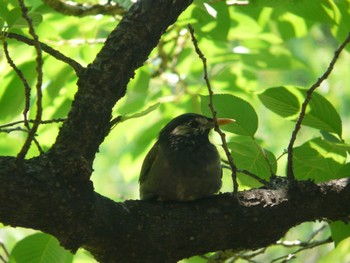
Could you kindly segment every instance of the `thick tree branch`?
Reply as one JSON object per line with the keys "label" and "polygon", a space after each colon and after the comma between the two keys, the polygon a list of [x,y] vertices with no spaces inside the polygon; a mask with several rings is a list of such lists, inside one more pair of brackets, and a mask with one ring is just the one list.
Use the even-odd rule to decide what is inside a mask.
{"label": "thick tree branch", "polygon": [[53,0],[43,0],[44,4],[45,3],[56,11],[65,15],[77,16],[79,17],[96,15],[100,14],[109,15],[123,15],[125,12],[124,8],[114,2],[113,5],[101,5],[97,4],[95,5],[81,4],[75,3],[71,1]]}
{"label": "thick tree branch", "polygon": [[129,81],[134,75],[135,70],[142,65],[147,58],[152,49],[156,46],[162,34],[164,33],[168,26],[175,22],[178,17],[182,12],[192,1],[190,0],[153,0],[155,1],[147,0],[138,2],[131,7],[129,12],[125,15],[117,27],[109,36],[104,46],[95,59],[80,76],[78,82],[78,91],[76,95],[70,112],[67,120],[64,124],[52,149],[50,154],[82,156],[91,163],[100,145],[109,131],[112,108],[119,99],[123,97],[126,91],[126,86]]}
{"label": "thick tree branch", "polygon": [[90,172],[80,167],[66,167],[79,175],[74,182],[60,176],[54,176],[55,171],[46,157],[23,162],[23,167],[16,166],[15,158],[0,158],[0,185],[5,186],[0,188],[0,221],[10,225],[38,229],[54,235],[58,238],[63,246],[74,251],[80,247],[86,248],[101,262],[175,262],[181,258],[216,250],[229,249],[254,249],[272,244],[282,237],[288,229],[303,222],[326,219],[333,220],[346,220],[350,216],[350,179],[335,180],[317,185],[308,181],[300,182],[300,190],[278,189],[256,189],[239,193],[240,204],[231,194],[223,194],[209,198],[187,203],[147,201],[126,201],[122,203],[116,203],[94,192],[91,183],[85,176]]}

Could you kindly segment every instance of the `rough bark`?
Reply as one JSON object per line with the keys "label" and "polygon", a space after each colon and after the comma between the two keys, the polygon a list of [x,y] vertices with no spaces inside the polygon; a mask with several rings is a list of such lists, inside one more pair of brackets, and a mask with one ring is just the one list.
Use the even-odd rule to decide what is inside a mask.
{"label": "rough bark", "polygon": [[178,17],[190,4],[192,0],[179,0],[175,1],[167,0],[146,0],[136,3],[124,17],[115,29],[111,32],[102,49],[92,63],[84,71],[79,74],[78,84],[78,89],[67,120],[64,124],[50,152],[55,155],[72,156],[81,156],[91,163],[100,145],[110,130],[110,122],[112,109],[117,101],[125,95],[127,82],[134,76],[135,70],[141,66],[147,58],[151,51],[158,43],[160,38],[167,28],[176,21]]}
{"label": "rough bark", "polygon": [[94,192],[92,184],[86,176],[76,176],[80,173],[84,175],[84,170],[77,169],[79,161],[64,169],[77,172],[73,178],[81,178],[74,181],[69,178],[63,178],[50,164],[50,160],[46,156],[26,161],[19,165],[13,157],[0,158],[0,186],[0,220],[5,224],[37,229],[51,234],[58,238],[64,247],[73,251],[81,247],[87,249],[101,262],[175,262],[180,259],[207,252],[228,249],[253,249],[266,246],[273,243],[284,235],[288,229],[303,222],[325,219],[334,220],[345,220],[350,213],[350,179],[340,179],[318,185],[308,181],[300,182],[300,187],[290,190],[285,188],[277,189],[256,189],[239,193],[238,200],[230,194],[222,194],[205,199],[186,203],[130,200],[122,203],[117,203]]}

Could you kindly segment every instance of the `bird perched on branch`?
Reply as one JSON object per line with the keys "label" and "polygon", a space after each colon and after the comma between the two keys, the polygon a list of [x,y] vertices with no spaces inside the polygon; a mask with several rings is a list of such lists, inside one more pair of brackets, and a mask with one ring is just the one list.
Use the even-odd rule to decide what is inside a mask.
{"label": "bird perched on branch", "polygon": [[[168,200],[187,201],[199,199],[213,194],[219,190],[221,186],[222,171],[219,153],[214,145],[209,141],[208,136],[211,129],[215,127],[215,123],[213,119],[198,114],[188,113],[179,116],[170,121],[160,132],[158,139],[145,158],[142,166],[139,180],[140,186],[140,198],[144,200]],[[234,122],[234,119],[217,118],[218,125],[228,124]]]}

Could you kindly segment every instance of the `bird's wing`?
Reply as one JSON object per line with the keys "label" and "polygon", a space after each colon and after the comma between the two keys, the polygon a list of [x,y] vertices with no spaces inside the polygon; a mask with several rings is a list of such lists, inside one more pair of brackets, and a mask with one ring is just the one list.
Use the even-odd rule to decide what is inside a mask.
{"label": "bird's wing", "polygon": [[157,141],[147,154],[142,165],[142,166],[139,179],[139,183],[142,184],[147,178],[147,176],[157,156],[159,150],[159,146]]}

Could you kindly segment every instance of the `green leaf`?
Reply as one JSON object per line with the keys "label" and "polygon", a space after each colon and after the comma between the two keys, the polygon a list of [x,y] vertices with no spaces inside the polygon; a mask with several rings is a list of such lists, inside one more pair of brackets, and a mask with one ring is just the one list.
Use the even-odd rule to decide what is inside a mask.
{"label": "green leaf", "polygon": [[350,238],[345,238],[347,239],[344,239],[337,244],[335,248],[333,248],[327,253],[323,255],[319,258],[317,259],[317,263],[324,263],[337,262],[341,263],[348,262],[349,260],[349,250]]}
{"label": "green leaf", "polygon": [[337,172],[335,177],[338,178],[343,178],[350,177],[350,163],[347,163],[341,167]]}
{"label": "green leaf", "polygon": [[56,238],[47,234],[42,233],[38,233],[27,237],[18,242],[13,249],[10,255],[10,263],[69,263],[73,261],[73,255],[69,252],[60,246]]}
{"label": "green leaf", "polygon": [[8,1],[6,0],[0,0],[0,17],[4,20],[5,20],[9,11],[8,8]]}
{"label": "green leaf", "polygon": [[258,95],[258,97],[265,107],[284,118],[293,117],[298,113],[300,108],[300,104],[298,99],[296,95],[291,92],[290,90],[285,87],[281,86],[282,87],[276,87],[267,89],[262,93]]}
{"label": "green leaf", "polygon": [[309,141],[298,147],[294,148],[294,172],[297,179],[305,180],[306,179],[311,179],[317,182],[327,181],[333,179],[345,177],[339,174],[339,170],[344,166],[346,159],[347,155],[345,149],[340,149],[333,144],[321,139],[322,138],[317,138]]}
{"label": "green leaf", "polygon": [[350,229],[349,224],[345,224],[344,222],[340,221],[336,221],[329,224],[331,231],[332,238],[335,243],[336,246],[343,240],[349,237],[350,235]]}
{"label": "green leaf", "polygon": [[157,103],[155,104],[150,106],[144,110],[140,112],[130,115],[126,115],[122,117],[121,122],[124,121],[135,118],[138,118],[144,116],[157,109],[160,104],[161,103]]}
{"label": "green leaf", "polygon": [[[1,97],[0,102],[1,107],[0,116],[0,120],[7,120],[18,114],[24,110],[24,103],[25,99],[24,92],[24,86],[22,82],[17,75],[13,72],[12,76],[13,76],[11,80],[5,89]],[[19,68],[23,73],[28,82],[29,86],[33,85],[36,76],[35,65],[36,65],[35,61],[30,61],[19,65]]]}
{"label": "green leaf", "polygon": [[[8,27],[11,29],[14,28],[27,28],[28,26],[28,22],[22,16],[22,12],[21,8],[13,8],[7,15],[7,19],[6,19]],[[43,18],[41,14],[37,12],[29,12],[28,15],[28,17],[32,20],[33,26],[37,26],[38,25],[42,22]]]}
{"label": "green leaf", "polygon": [[293,13],[305,19],[324,23],[328,23],[330,24],[335,23],[335,16],[334,12],[333,7],[329,0],[321,0],[317,1],[313,0],[306,0],[302,1],[288,1],[288,3],[285,7],[288,11]]}
{"label": "green leaf", "polygon": [[290,12],[295,14],[299,16],[304,19],[325,23],[335,23],[335,13],[333,9],[333,6],[329,0],[301,0],[297,1],[293,0],[263,0],[265,1],[257,0],[250,0],[248,7],[252,8],[267,7],[271,7],[277,9],[285,10],[285,12]]}
{"label": "green leaf", "polygon": [[280,19],[279,23],[277,23],[278,30],[284,40],[288,40],[288,41],[296,38],[300,38],[306,36],[308,33],[307,24],[305,20],[297,16],[290,14],[282,16],[278,19]]}
{"label": "green leaf", "polygon": [[52,115],[52,118],[61,118],[66,117],[70,109],[71,109],[72,101],[72,100],[68,98],[60,101],[59,100],[56,102],[56,106],[55,111]]}
{"label": "green leaf", "polygon": [[117,110],[120,115],[124,115],[139,111],[145,106],[145,104],[147,97],[147,93],[149,88],[150,80],[150,76],[145,70],[141,69],[137,72],[136,78],[130,81],[128,85],[128,96],[125,96],[121,102],[123,104],[117,108],[119,109]]}
{"label": "green leaf", "polygon": [[337,137],[330,133],[325,131],[321,131],[321,132],[323,139],[330,143],[335,147],[339,149],[341,149],[346,150],[350,155],[350,145],[345,143],[341,140],[337,138]]}
{"label": "green leaf", "polygon": [[209,32],[208,32],[211,37],[215,40],[227,41],[227,37],[229,32],[230,26],[230,17],[229,10],[225,2],[215,2],[217,3],[213,3],[211,7],[214,8],[217,13],[216,17],[216,24],[214,28]]}
{"label": "green leaf", "polygon": [[[266,90],[258,96],[261,101],[268,109],[285,118],[296,120],[301,108],[301,105],[306,97],[306,89],[294,87],[281,86],[283,87],[278,87],[270,88]],[[315,92],[314,92],[306,110],[306,114],[302,123],[304,125],[337,134],[341,139],[342,133],[342,124],[340,116],[331,103],[321,95]]]}
{"label": "green leaf", "polygon": [[[213,101],[214,107],[218,117],[232,118],[236,120],[235,123],[224,126],[223,125],[223,129],[229,132],[234,133],[240,135],[247,135],[253,137],[258,127],[258,117],[253,107],[249,103],[242,99],[238,97],[228,94],[214,94],[213,97]],[[208,116],[212,116],[209,106],[209,96],[201,96],[201,107],[202,113]]]}
{"label": "green leaf", "polygon": [[[334,133],[336,133],[341,139],[342,135],[342,122],[340,117],[338,113],[332,104],[328,100],[318,93],[314,92],[312,96],[311,100],[308,106],[311,109],[307,113],[302,123],[304,125]],[[305,97],[306,95],[306,89],[299,89],[304,92]]]}
{"label": "green leaf", "polygon": [[261,7],[278,7],[278,6],[287,4],[289,0],[263,0],[265,1],[257,0],[252,0],[248,2],[251,6],[256,8]]}
{"label": "green leaf", "polygon": [[[269,151],[264,149],[252,138],[248,136],[236,136],[231,139],[228,145],[235,163],[238,169],[242,169],[247,170],[263,179],[268,180],[271,175],[276,173],[277,169],[277,164],[275,156]],[[246,185],[254,187],[261,185],[254,180],[250,180],[248,176],[243,174],[241,177],[241,181]]]}
{"label": "green leaf", "polygon": [[[28,12],[28,16],[32,21],[32,23],[34,27],[39,25],[43,20],[43,18],[41,14],[37,12],[30,12],[29,14]],[[27,28],[28,26],[28,22],[22,17],[20,18],[19,18],[11,28]]]}
{"label": "green leaf", "polygon": [[122,158],[122,155],[125,155],[125,151],[127,151],[131,153],[132,157],[136,157],[140,155],[141,153],[145,153],[145,149],[149,149],[150,147],[149,145],[157,139],[157,136],[159,132],[164,126],[164,120],[158,120],[150,124],[150,123],[145,124],[144,126],[140,127],[140,131],[139,136],[134,137],[134,139],[132,143],[128,143],[123,151],[120,152],[121,156],[117,156],[114,158]]}
{"label": "green leaf", "polygon": [[[0,16],[0,30],[3,31],[4,23],[3,17],[2,19]],[[1,38],[1,33],[0,35],[0,40]]]}
{"label": "green leaf", "polygon": [[227,41],[227,37],[230,29],[230,22],[231,22],[229,10],[225,2],[217,2],[209,4],[207,3],[197,3],[197,7],[193,9],[192,16],[190,16],[198,22],[193,24],[197,36],[207,38],[218,41]]}
{"label": "green leaf", "polygon": [[7,15],[6,20],[7,24],[9,28],[13,28],[12,27],[16,22],[18,20],[21,18],[22,18],[22,13],[20,8],[15,8],[11,10],[10,10]]}

